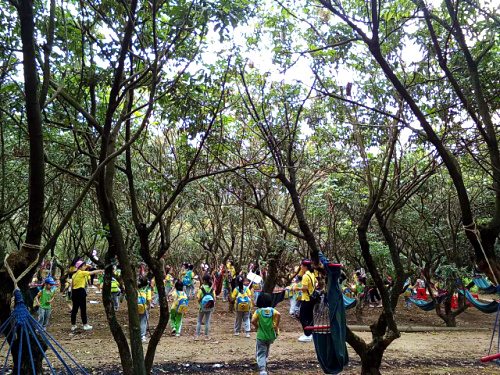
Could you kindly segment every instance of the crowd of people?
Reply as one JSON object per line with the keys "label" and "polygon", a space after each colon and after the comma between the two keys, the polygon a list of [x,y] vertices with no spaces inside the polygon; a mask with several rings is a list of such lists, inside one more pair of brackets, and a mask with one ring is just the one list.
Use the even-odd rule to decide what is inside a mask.
{"label": "crowd of people", "polygon": [[[163,282],[157,282],[144,264],[138,270],[137,284],[138,306],[142,341],[146,343],[150,310],[159,306],[160,300],[158,288],[164,288],[169,303],[171,335],[179,337],[182,333],[183,318],[195,300],[198,317],[195,332],[194,341],[209,340],[212,314],[218,303],[227,301],[233,305],[234,313],[234,335],[250,338],[252,326],[256,331],[256,359],[262,375],[267,374],[266,365],[271,345],[279,335],[281,315],[275,305],[272,294],[262,292],[267,270],[261,270],[250,264],[237,273],[230,259],[226,264],[213,268],[201,263],[197,273],[193,264],[185,263],[180,270],[174,270],[171,266],[165,265],[165,277]],[[68,277],[62,290],[71,316],[71,331],[78,330],[77,317],[79,312],[83,330],[94,329],[88,322],[87,311],[87,296],[89,288],[98,289],[94,292],[100,295],[104,280],[104,271],[97,269],[89,262],[78,260],[71,267]],[[317,286],[317,276],[312,267],[312,261],[304,260],[291,274],[292,283],[283,290],[290,301],[289,315],[300,321],[303,328],[310,326],[313,321],[313,304],[310,298]],[[34,306],[38,312],[38,322],[46,328],[49,324],[57,282],[50,276],[44,280],[43,285],[34,300]],[[125,297],[120,283],[121,272],[119,267],[114,266],[111,284],[111,293],[114,310],[118,312]],[[304,329],[304,333],[299,338],[300,343],[312,341],[311,331]]]}

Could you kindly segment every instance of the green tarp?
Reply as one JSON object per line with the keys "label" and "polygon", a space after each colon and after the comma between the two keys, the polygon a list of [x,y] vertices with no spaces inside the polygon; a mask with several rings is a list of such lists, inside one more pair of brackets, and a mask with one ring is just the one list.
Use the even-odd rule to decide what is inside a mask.
{"label": "green tarp", "polygon": [[327,374],[338,374],[343,370],[344,366],[348,364],[349,360],[346,344],[346,321],[344,299],[339,286],[338,281],[340,276],[341,266],[332,266],[320,252],[320,258],[325,267],[328,272],[328,280],[326,300],[329,308],[330,329],[330,333],[313,333],[313,337],[318,360],[323,370]]}

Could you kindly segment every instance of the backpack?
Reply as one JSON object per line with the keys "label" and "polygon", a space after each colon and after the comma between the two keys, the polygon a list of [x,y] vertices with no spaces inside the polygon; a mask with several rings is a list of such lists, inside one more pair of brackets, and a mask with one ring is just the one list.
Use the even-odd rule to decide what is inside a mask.
{"label": "backpack", "polygon": [[183,314],[187,312],[189,301],[186,294],[183,292],[181,292],[177,291],[177,295],[179,298],[177,302],[176,311],[178,313],[179,313]]}
{"label": "backpack", "polygon": [[275,340],[277,336],[276,337],[276,332],[274,328],[273,316],[274,312],[274,308],[259,308],[256,312],[259,316],[259,324],[257,336],[257,339],[267,342],[271,342]]}
{"label": "backpack", "polygon": [[186,286],[190,286],[192,282],[192,271],[190,270],[184,275],[183,280],[183,285]]}
{"label": "backpack", "polygon": [[242,294],[238,286],[237,290],[238,292],[236,299],[236,311],[241,312],[246,312],[250,311],[250,300],[247,294],[247,288],[245,287]]}
{"label": "backpack", "polygon": [[147,292],[144,290],[140,290],[138,293],[138,306],[139,314],[142,315],[146,313],[147,311],[147,302],[146,298]]}
{"label": "backpack", "polygon": [[119,293],[120,291],[119,287],[119,283],[114,279],[112,279],[111,286],[111,293]]}
{"label": "backpack", "polygon": [[204,287],[202,287],[201,290],[203,294],[200,305],[201,309],[201,311],[205,312],[209,312],[213,311],[215,303],[213,296],[212,295],[213,291],[212,287],[208,293]]}
{"label": "backpack", "polygon": [[315,288],[313,279],[310,277],[311,276],[306,274],[303,276],[307,276],[314,287],[314,289],[312,293],[309,293],[309,290],[307,290],[308,296],[309,294],[309,299],[311,303],[316,304],[320,302],[321,300],[321,293]]}

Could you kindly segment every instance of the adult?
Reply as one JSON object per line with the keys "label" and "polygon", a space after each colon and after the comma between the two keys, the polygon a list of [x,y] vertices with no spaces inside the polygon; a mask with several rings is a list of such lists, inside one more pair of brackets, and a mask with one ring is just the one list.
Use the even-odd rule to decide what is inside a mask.
{"label": "adult", "polygon": [[301,262],[302,284],[302,301],[300,307],[300,321],[304,331],[304,334],[297,340],[300,342],[308,342],[312,341],[312,331],[304,329],[313,324],[314,316],[313,317],[314,303],[310,299],[311,293],[312,295],[314,291],[316,286],[317,281],[313,271],[312,260],[305,259]]}
{"label": "adult", "polygon": [[82,261],[78,261],[75,265],[76,271],[72,277],[72,293],[71,291],[73,306],[71,313],[71,323],[72,325],[71,330],[73,331],[77,329],[76,322],[76,318],[79,308],[84,330],[90,330],[94,328],[87,323],[86,300],[86,287],[88,278],[93,275],[104,272],[101,270],[88,271],[89,266]]}

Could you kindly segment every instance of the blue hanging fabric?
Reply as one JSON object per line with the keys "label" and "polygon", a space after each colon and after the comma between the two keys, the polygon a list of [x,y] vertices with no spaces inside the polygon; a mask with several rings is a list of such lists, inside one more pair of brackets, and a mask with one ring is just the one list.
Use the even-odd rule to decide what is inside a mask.
{"label": "blue hanging fabric", "polygon": [[[42,345],[43,344],[54,353],[66,370],[68,374],[75,374],[68,363],[64,359],[65,357],[76,366],[77,372],[87,375],[85,371],[55,339],[32,317],[25,304],[17,283],[31,271],[38,264],[38,257],[19,277],[15,277],[8,263],[8,259],[9,255],[7,255],[4,262],[5,267],[14,284],[14,307],[10,316],[0,327],[0,335],[5,335],[5,338],[0,347],[0,354],[6,343],[9,343],[2,370],[0,375],[5,374],[8,368],[8,363],[9,357],[13,349],[14,341],[18,339],[17,366],[17,375],[21,374],[21,362],[23,353],[28,353],[31,367],[34,375],[37,375],[33,354],[32,342],[35,344],[42,354],[52,374],[56,374],[55,370],[49,360]],[[22,244],[27,247],[35,248],[34,245]]]}
{"label": "blue hanging fabric", "polygon": [[473,276],[473,281],[475,285],[486,293],[488,294],[492,294],[496,293],[496,287],[490,283],[482,276]]}
{"label": "blue hanging fabric", "polygon": [[348,297],[345,295],[343,295],[343,299],[345,308],[345,310],[348,310],[355,307],[357,304],[357,299],[355,299]]}
{"label": "blue hanging fabric", "polygon": [[[499,303],[496,301],[488,302],[490,303],[481,302],[473,297],[469,290],[465,290],[465,296],[466,298],[473,306],[479,310],[484,313],[491,314],[497,312],[498,310]],[[463,295],[464,295],[464,291],[461,289],[459,289],[458,292]]]}
{"label": "blue hanging fabric", "polygon": [[2,370],[1,374],[5,373],[7,369],[8,358],[11,353],[13,344],[15,339],[19,339],[17,374],[19,375],[21,370],[21,360],[23,351],[28,351],[31,364],[32,372],[36,375],[36,369],[33,358],[33,353],[32,342],[36,343],[37,347],[43,354],[45,360],[52,374],[56,373],[45,352],[42,346],[42,342],[54,353],[66,370],[68,374],[75,374],[64,358],[65,357],[75,365],[78,373],[87,374],[84,370],[58,342],[33,318],[24,303],[20,290],[16,289],[14,292],[15,302],[15,306],[10,317],[0,326],[0,333],[6,337],[0,347],[0,353],[7,342],[9,346]]}
{"label": "blue hanging fabric", "polygon": [[439,296],[434,300],[435,299],[428,301],[418,300],[411,298],[410,299],[411,302],[424,311],[432,311],[435,307],[435,302],[442,303],[445,299],[447,295],[446,293]]}

